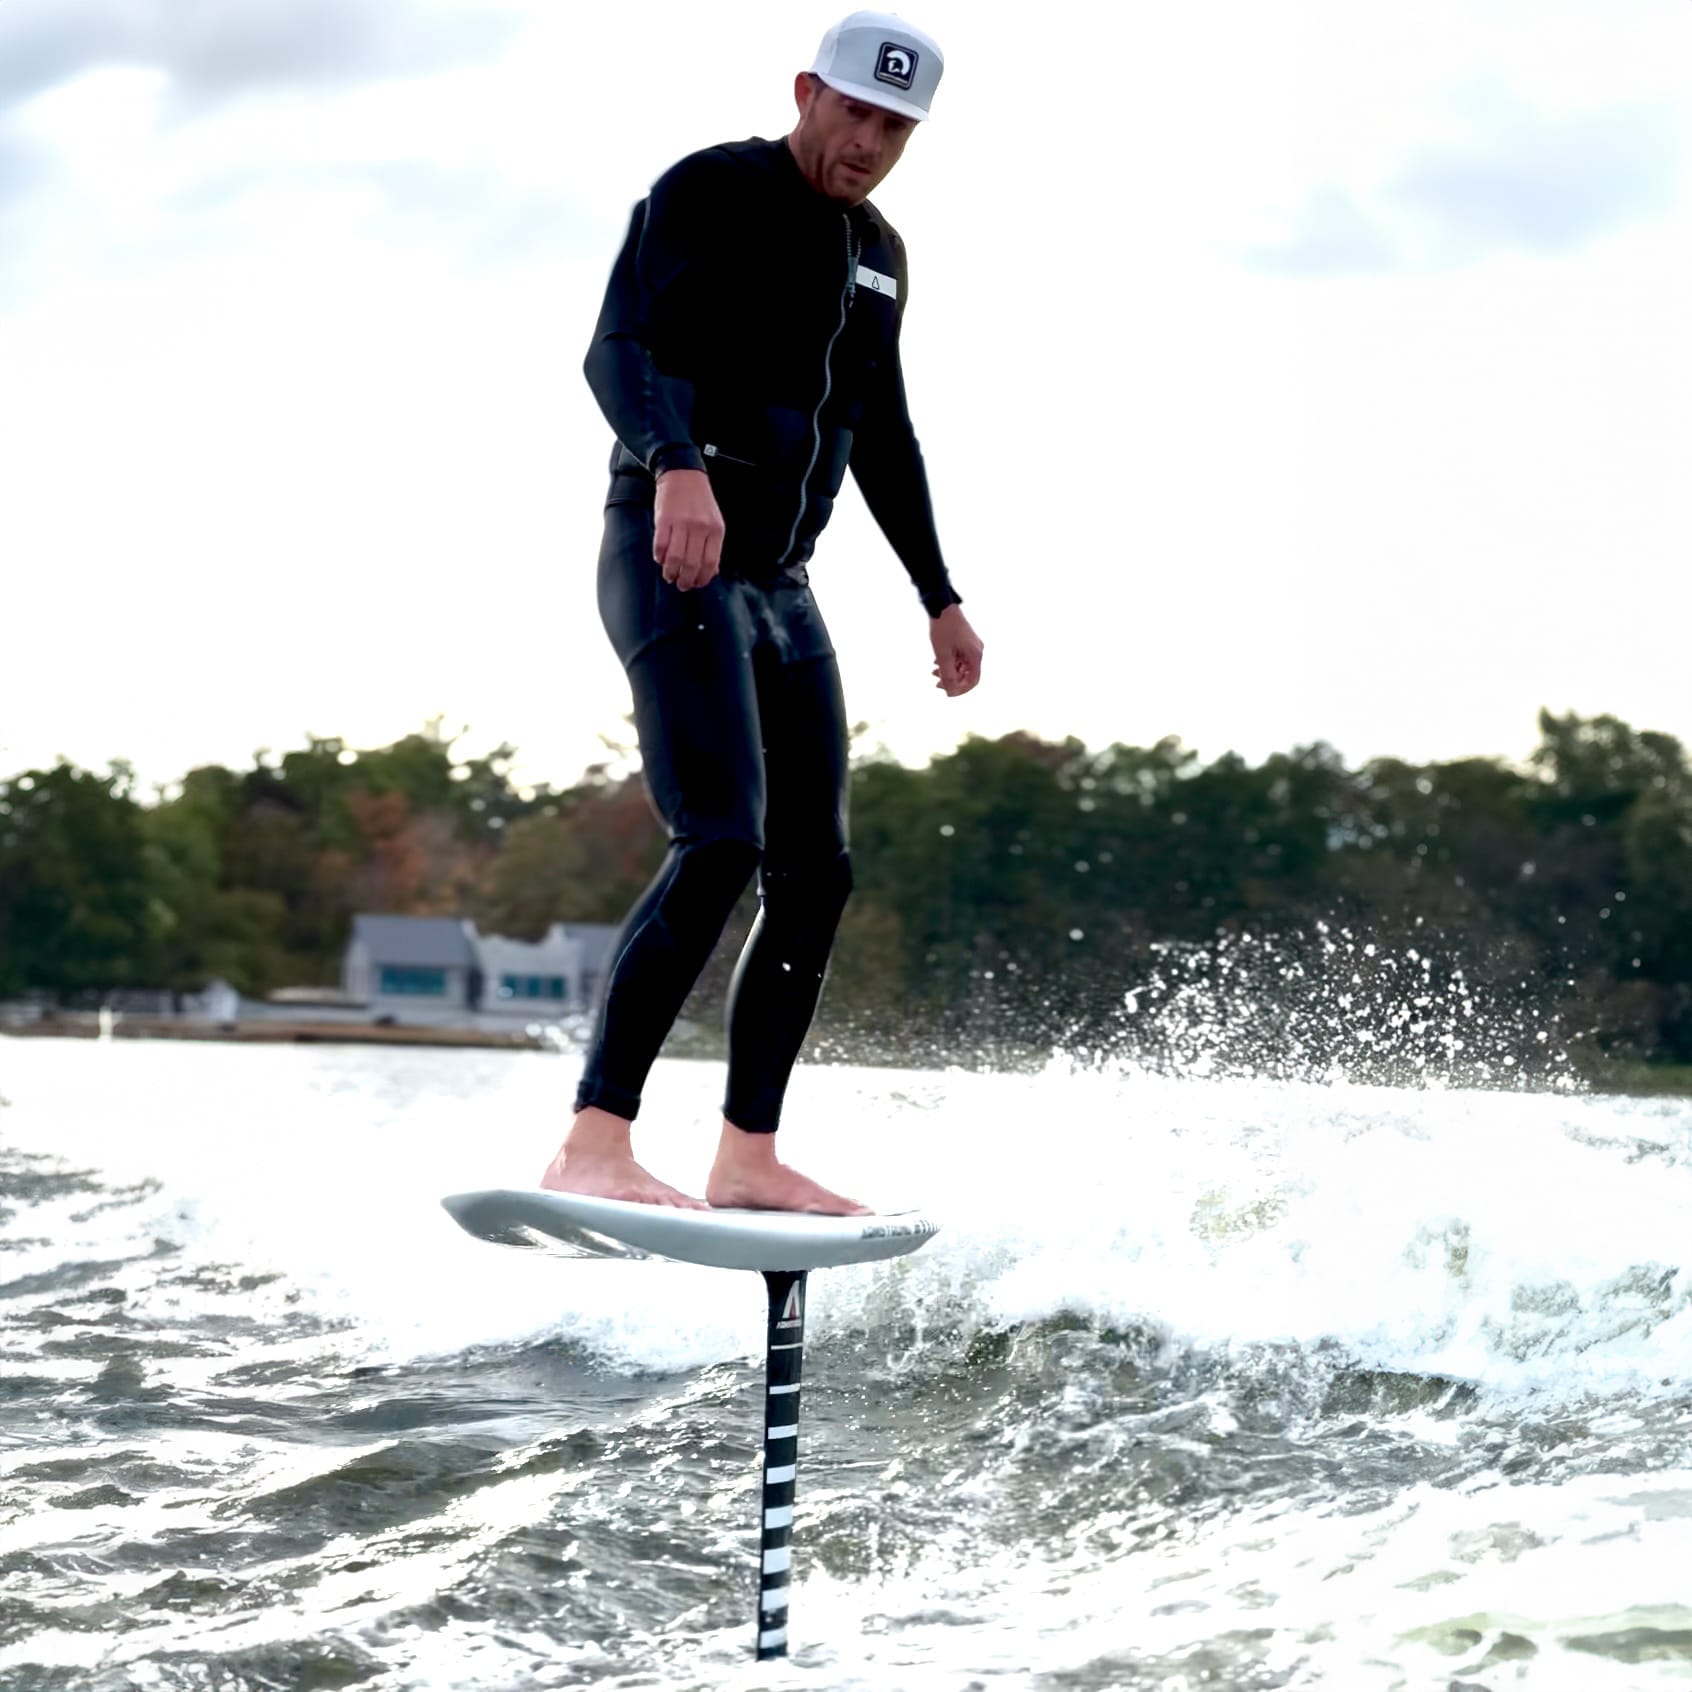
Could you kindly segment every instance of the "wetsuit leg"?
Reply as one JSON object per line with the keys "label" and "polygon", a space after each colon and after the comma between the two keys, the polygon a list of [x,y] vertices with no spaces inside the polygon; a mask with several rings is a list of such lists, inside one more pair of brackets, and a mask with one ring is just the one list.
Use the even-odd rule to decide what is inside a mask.
{"label": "wetsuit leg", "polygon": [[649,1069],[761,856],[765,785],[749,631],[743,609],[721,582],[684,594],[665,582],[652,559],[651,509],[609,507],[600,562],[600,609],[608,631],[630,678],[646,785],[671,837],[670,850],[656,877],[626,919],[614,943],[575,1107],[596,1106],[633,1120]]}
{"label": "wetsuit leg", "polygon": [[776,1131],[785,1090],[819,998],[834,935],[852,885],[846,842],[848,732],[837,664],[831,653],[801,661],[757,666],[768,794],[765,824],[766,848],[759,879],[760,911],[735,971],[728,1013],[729,1069],[725,1115],[735,1126],[750,1132]]}

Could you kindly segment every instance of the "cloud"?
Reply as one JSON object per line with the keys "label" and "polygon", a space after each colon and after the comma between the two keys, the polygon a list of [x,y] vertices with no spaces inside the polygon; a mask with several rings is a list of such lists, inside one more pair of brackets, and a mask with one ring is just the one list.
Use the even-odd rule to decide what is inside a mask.
{"label": "cloud", "polygon": [[344,84],[420,74],[494,56],[521,27],[516,13],[504,5],[446,0],[267,0],[8,0],[0,10],[0,113],[89,70],[114,66],[154,68],[167,74],[173,95],[191,111],[249,91]]}
{"label": "cloud", "polygon": [[1254,249],[1248,260],[1253,267],[1276,275],[1325,276],[1385,271],[1399,267],[1399,250],[1380,222],[1343,190],[1326,186],[1311,195],[1285,241],[1276,246]]}
{"label": "cloud", "polygon": [[38,188],[54,167],[46,151],[27,139],[0,127],[0,217],[13,204]]}
{"label": "cloud", "polygon": [[[138,142],[256,94],[352,89],[483,63],[498,54],[524,24],[514,0],[0,0],[0,288],[0,300],[28,290],[43,241],[99,246],[111,212],[97,198],[124,160],[140,160]],[[566,250],[581,217],[554,222],[565,209],[487,181],[418,164],[415,180],[401,180],[408,166],[393,166],[394,180],[375,184],[378,169],[350,163],[337,171],[299,172],[298,188],[365,191],[398,234],[444,226],[478,261]],[[172,251],[189,231],[182,225],[144,233],[140,222],[147,189],[169,177],[163,148],[150,145],[125,194],[118,239],[131,263],[157,246]],[[43,96],[74,103],[74,114],[55,105],[51,119],[29,104]],[[280,184],[287,168],[277,168],[261,186]],[[320,143],[324,127],[319,121],[305,131]]]}
{"label": "cloud", "polygon": [[391,245],[419,240],[432,244],[447,243],[474,263],[495,264],[598,254],[616,232],[602,218],[563,191],[523,186],[485,164],[451,166],[416,158],[376,162],[345,160],[311,164],[265,164],[221,172],[173,198],[171,211],[196,222],[268,195],[298,196],[307,203],[326,203],[336,195],[353,195],[370,204],[370,230]]}
{"label": "cloud", "polygon": [[1674,204],[1680,165],[1677,131],[1665,107],[1634,106],[1549,115],[1496,96],[1468,102],[1462,114],[1466,132],[1454,141],[1422,148],[1366,200],[1330,184],[1311,195],[1280,242],[1251,249],[1244,257],[1249,267],[1274,274],[1312,276],[1449,267],[1474,263],[1506,250],[1553,255],[1577,249],[1621,227],[1659,215]]}
{"label": "cloud", "polygon": [[1552,254],[1572,250],[1621,226],[1656,215],[1673,204],[1679,161],[1675,132],[1664,109],[1634,106],[1552,117],[1513,108],[1483,114],[1484,131],[1465,144],[1429,150],[1411,162],[1389,189],[1395,204],[1433,224],[1445,253],[1460,261],[1506,248]]}
{"label": "cloud", "polygon": [[484,262],[528,262],[555,257],[575,257],[601,252],[617,231],[568,194],[552,189],[523,187],[485,166],[451,168],[418,159],[360,167],[361,175],[384,195],[393,219],[436,236],[446,231],[473,257]]}

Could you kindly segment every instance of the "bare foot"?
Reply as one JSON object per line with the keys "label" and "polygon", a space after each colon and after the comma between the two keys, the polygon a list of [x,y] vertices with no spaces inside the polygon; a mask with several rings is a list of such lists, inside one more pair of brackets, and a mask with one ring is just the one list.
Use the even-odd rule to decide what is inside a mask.
{"label": "bare foot", "polygon": [[706,1185],[706,1199],[712,1207],[774,1210],[829,1215],[872,1215],[870,1208],[832,1191],[779,1161],[775,1154],[775,1135],[746,1133],[725,1119],[717,1155]]}
{"label": "bare foot", "polygon": [[590,1106],[577,1116],[560,1149],[541,1176],[542,1189],[677,1208],[706,1209],[705,1204],[655,1178],[636,1161],[632,1153],[629,1121]]}

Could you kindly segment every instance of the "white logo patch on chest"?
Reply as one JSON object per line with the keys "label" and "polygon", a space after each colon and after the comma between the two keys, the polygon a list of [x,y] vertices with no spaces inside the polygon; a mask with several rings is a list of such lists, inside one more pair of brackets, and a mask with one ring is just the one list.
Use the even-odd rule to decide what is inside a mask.
{"label": "white logo patch on chest", "polygon": [[860,263],[857,268],[856,277],[856,288],[874,293],[882,294],[892,299],[897,298],[897,278],[874,270]]}

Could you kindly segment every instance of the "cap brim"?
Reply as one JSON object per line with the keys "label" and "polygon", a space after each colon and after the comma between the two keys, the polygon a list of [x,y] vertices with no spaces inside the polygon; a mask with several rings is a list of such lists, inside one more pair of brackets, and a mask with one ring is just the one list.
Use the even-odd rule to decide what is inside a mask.
{"label": "cap brim", "polygon": [[846,96],[891,112],[916,122],[928,121],[928,112],[882,85],[869,86],[813,71],[828,86]]}

